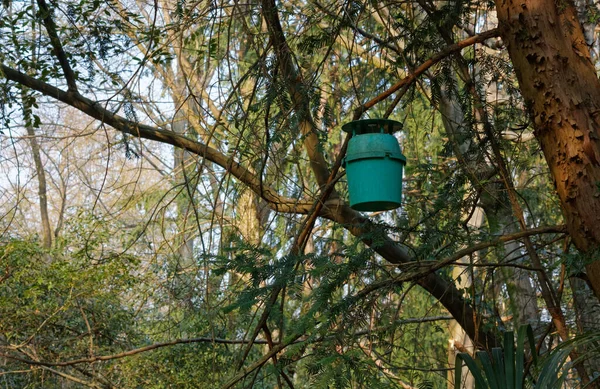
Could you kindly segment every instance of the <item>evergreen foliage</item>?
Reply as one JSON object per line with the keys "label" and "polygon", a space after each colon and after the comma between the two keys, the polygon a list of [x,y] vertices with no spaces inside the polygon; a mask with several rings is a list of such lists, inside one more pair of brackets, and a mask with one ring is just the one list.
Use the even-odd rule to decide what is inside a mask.
{"label": "evergreen foliage", "polygon": [[[586,331],[598,331],[597,322],[587,326],[581,317],[600,317],[587,286],[576,287],[588,259],[571,247],[549,170],[532,135],[532,126],[509,59],[495,35],[457,50],[452,45],[496,27],[493,3],[479,0],[447,2],[372,2],[359,0],[214,2],[175,0],[148,2],[82,0],[29,2],[14,0],[0,8],[0,159],[0,383],[6,387],[57,388],[445,388],[460,380],[460,365],[453,367],[455,353],[472,346],[453,331],[456,321],[473,330],[477,359],[458,353],[482,387],[520,387],[526,334],[520,329],[515,347],[511,330],[529,322],[548,357],[532,369],[532,386],[577,385],[571,367],[581,361],[592,378],[599,366],[590,356],[598,351],[597,334],[579,337]],[[333,173],[344,152],[342,125],[354,119],[381,117],[403,121],[403,131],[397,135],[407,159],[401,209],[363,215],[347,207],[347,184],[343,168]],[[574,342],[564,342],[554,336],[552,310],[539,292],[545,274]],[[45,211],[51,221],[52,244],[44,248],[40,218]],[[480,335],[499,340],[504,333],[504,352],[486,346]],[[563,362],[572,350],[582,350],[582,360]],[[543,268],[536,266],[524,239],[529,240]],[[580,301],[591,301],[589,313],[580,311]],[[505,166],[515,187],[510,186],[499,167]],[[523,210],[518,216],[511,195]],[[35,144],[42,164],[37,167]]]}

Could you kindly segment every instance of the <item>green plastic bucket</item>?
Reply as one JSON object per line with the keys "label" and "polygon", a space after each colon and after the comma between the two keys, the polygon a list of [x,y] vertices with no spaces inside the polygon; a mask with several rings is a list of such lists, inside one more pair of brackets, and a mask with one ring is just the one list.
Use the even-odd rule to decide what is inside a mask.
{"label": "green plastic bucket", "polygon": [[349,190],[350,206],[354,209],[360,211],[383,211],[397,208],[401,205],[403,169],[406,163],[406,158],[401,152],[397,139],[390,134],[402,128],[401,123],[395,121],[383,119],[369,119],[347,123],[341,129],[354,135],[349,142],[346,156],[344,160]]}

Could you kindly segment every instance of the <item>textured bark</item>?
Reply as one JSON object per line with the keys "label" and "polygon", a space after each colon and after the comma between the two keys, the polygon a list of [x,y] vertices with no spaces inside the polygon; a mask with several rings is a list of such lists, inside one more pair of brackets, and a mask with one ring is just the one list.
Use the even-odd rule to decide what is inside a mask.
{"label": "textured bark", "polygon": [[521,89],[534,124],[535,134],[541,146],[553,177],[570,235],[579,250],[588,254],[593,261],[585,267],[596,295],[600,299],[600,263],[597,259],[600,242],[600,86],[574,6],[566,1],[556,2],[552,0],[496,0],[498,15],[503,34]]}

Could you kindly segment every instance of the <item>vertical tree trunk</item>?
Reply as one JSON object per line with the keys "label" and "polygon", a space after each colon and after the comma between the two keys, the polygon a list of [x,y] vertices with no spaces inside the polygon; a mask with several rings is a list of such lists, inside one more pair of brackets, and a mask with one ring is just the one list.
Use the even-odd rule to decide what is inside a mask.
{"label": "vertical tree trunk", "polygon": [[24,109],[24,117],[27,125],[25,125],[30,145],[32,152],[32,156],[34,161],[38,184],[38,193],[40,212],[40,219],[42,230],[43,247],[47,248],[52,248],[52,231],[48,212],[47,195],[47,184],[45,172],[42,162],[39,144],[37,140],[33,123],[33,113],[30,105],[27,101],[26,92],[22,90],[22,97]]}
{"label": "vertical tree trunk", "polygon": [[[481,144],[474,139],[473,132],[467,130],[469,125],[463,121],[465,116],[461,107],[454,97],[455,93],[444,89],[441,94],[440,109],[443,123],[457,156],[469,168],[471,184],[483,193],[478,209],[469,222],[469,226],[479,228],[483,223],[484,212],[491,232],[497,234],[506,234],[516,232],[514,226],[516,222],[511,212],[504,185],[496,180],[490,180],[486,177],[496,169],[487,163],[480,157],[481,149]],[[536,292],[527,273],[509,267],[501,269],[503,284],[507,285],[509,299],[516,324],[527,323],[534,325],[539,321],[536,300]],[[449,349],[449,365],[453,367],[456,354],[456,350],[461,351],[468,350],[472,352],[473,345],[469,337],[452,321],[449,325],[452,343]],[[497,248],[506,254],[501,256],[508,262],[521,255],[520,251],[514,249],[520,245],[515,242],[507,242],[503,249]],[[474,381],[472,376],[465,374],[469,370],[465,368],[463,372],[463,388],[474,388]],[[454,370],[449,370],[448,375],[448,389],[454,388]],[[468,285],[460,285],[459,289],[464,289]],[[462,277],[464,284],[468,277]],[[458,275],[453,273],[453,278],[456,279]],[[458,342],[463,347],[456,347]],[[454,269],[462,271],[464,268]]]}
{"label": "vertical tree trunk", "polygon": [[[442,115],[443,124],[450,139],[455,153],[463,165],[468,168],[470,184],[482,194],[479,204],[484,211],[491,234],[508,234],[517,232],[515,217],[512,213],[505,186],[501,181],[489,179],[491,173],[495,175],[496,169],[481,157],[482,144],[475,138],[475,133],[468,130],[469,124],[465,123],[463,110],[451,91],[442,90],[439,109]],[[534,328],[539,320],[536,293],[529,276],[525,271],[506,267],[501,270],[502,282],[506,284],[515,324],[531,324]],[[504,246],[504,259],[508,264],[522,255],[516,248],[520,245],[516,242],[507,242]],[[473,99],[479,99],[474,94]]]}
{"label": "vertical tree trunk", "polygon": [[[177,216],[179,227],[179,236],[178,240],[177,251],[184,269],[193,265],[194,237],[195,224],[193,220],[193,214],[192,210],[193,204],[189,194],[195,192],[193,185],[189,180],[192,179],[187,175],[194,175],[194,168],[187,165],[193,165],[194,158],[190,153],[180,149],[175,148],[173,151],[173,158],[176,184],[183,186],[176,202],[178,215]],[[172,126],[173,131],[179,134],[185,135],[187,130],[188,123],[182,109],[175,116]]]}
{"label": "vertical tree trunk", "polygon": [[52,248],[52,231],[49,220],[47,198],[47,189],[45,171],[41,159],[40,149],[36,137],[34,129],[32,126],[27,126],[27,131],[33,156],[38,183],[38,192],[43,241],[43,246],[47,248]]}
{"label": "vertical tree trunk", "polygon": [[[457,353],[466,351],[473,355],[475,351],[475,347],[472,341],[456,320],[449,321],[450,342],[448,350],[448,362],[450,369],[447,374],[448,382],[447,389],[454,389],[455,375],[454,369]],[[452,277],[456,282],[457,287],[461,290],[465,290],[472,286],[473,280],[471,269],[463,266],[457,266],[452,271]],[[468,222],[469,227],[479,228],[483,225],[484,219],[483,210],[478,206]],[[460,389],[471,389],[475,387],[474,377],[470,374],[469,369],[465,366],[462,370],[462,384]],[[467,264],[471,262],[467,255],[459,260],[460,263]]]}
{"label": "vertical tree trunk", "polygon": [[570,235],[579,250],[589,255],[591,261],[586,267],[596,297],[600,298],[600,262],[598,258],[600,243],[600,83],[590,57],[574,6],[567,0],[559,2],[552,0],[496,0],[497,11],[505,42],[518,78],[521,91],[533,121],[536,135],[551,171]]}

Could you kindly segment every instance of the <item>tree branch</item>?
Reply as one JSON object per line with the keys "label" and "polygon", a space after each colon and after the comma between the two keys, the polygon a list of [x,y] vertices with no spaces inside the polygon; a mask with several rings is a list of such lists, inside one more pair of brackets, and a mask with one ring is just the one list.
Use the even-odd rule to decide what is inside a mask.
{"label": "tree branch", "polygon": [[408,263],[400,267],[406,269],[412,266],[425,267],[425,270],[421,270],[416,274],[403,278],[406,281],[418,279],[427,273],[436,271],[457,261],[461,258],[493,246],[511,241],[522,239],[535,235],[550,233],[566,233],[567,231],[566,225],[539,227],[538,228],[522,230],[516,233],[501,236],[493,240],[479,243],[464,249],[458,251],[452,255],[442,260],[427,263],[419,262]]}
{"label": "tree branch", "polygon": [[[179,339],[168,342],[162,342],[115,354],[76,359],[68,361],[56,362],[48,362],[36,361],[15,356],[8,354],[0,353],[0,356],[31,365],[51,367],[64,367],[87,363],[90,363],[120,359],[153,350],[180,344],[201,343],[226,344],[232,345],[249,343],[248,341],[242,340],[233,340],[217,338],[203,337],[197,337],[199,338]],[[267,344],[267,340],[257,340],[253,343],[262,344]]]}
{"label": "tree branch", "polygon": [[[308,89],[304,81],[301,73],[295,68],[291,49],[287,42],[279,19],[277,7],[274,0],[262,0],[262,6],[263,16],[266,22],[282,76],[285,80],[285,84],[294,104],[294,109],[301,119],[299,125],[300,130],[304,137],[304,145],[310,161],[311,168],[320,187],[323,188],[327,185],[328,178],[330,175],[327,163],[321,151],[321,147],[313,120],[310,113],[309,100],[306,92]],[[337,198],[338,194],[333,190],[330,197]]]}
{"label": "tree branch", "polygon": [[53,52],[56,56],[63,71],[69,91],[73,92],[77,92],[76,77],[69,63],[67,55],[58,36],[56,25],[52,17],[52,12],[49,8],[45,0],[37,0],[37,3],[40,9],[40,13],[45,27],[50,39],[53,48]]}
{"label": "tree branch", "polygon": [[355,109],[354,114],[355,118],[359,117],[365,112],[378,103],[384,100],[403,87],[413,82],[421,75],[432,66],[439,62],[450,55],[463,49],[464,48],[483,41],[490,38],[500,36],[500,28],[495,28],[471,37],[446,47],[416,68],[411,74],[405,77],[388,89],[379,95]]}
{"label": "tree branch", "polygon": [[291,213],[308,214],[312,207],[312,202],[301,201],[280,196],[274,189],[261,185],[260,181],[254,172],[236,162],[233,156],[227,156],[217,150],[202,143],[170,131],[131,121],[104,108],[100,103],[91,100],[74,91],[67,92],[4,65],[0,65],[0,69],[7,79],[28,87],[50,97],[58,100],[77,109],[93,118],[109,125],[119,131],[137,137],[172,145],[200,156],[222,167],[251,189],[266,201],[273,210],[281,212]]}
{"label": "tree branch", "polygon": [[[0,353],[0,356],[34,366],[59,367],[65,367],[88,363],[116,360],[161,348],[168,347],[180,344],[207,343],[215,344],[236,345],[248,344],[251,340],[241,340],[204,337],[197,337],[199,338],[179,339],[168,342],[157,343],[120,353],[109,355],[91,357],[59,362],[47,362],[31,360],[15,356],[8,354]],[[413,318],[398,320],[394,322],[395,325],[412,324],[454,319],[450,316],[432,316],[434,317]],[[254,344],[270,344],[267,340],[258,339],[253,341]],[[362,336],[367,334],[372,331],[359,331],[353,334],[355,336]],[[307,338],[300,339],[298,336],[292,343],[301,343],[306,342]],[[316,342],[322,341],[330,337],[322,337],[312,340]],[[273,342],[272,346],[277,346],[281,343]]]}
{"label": "tree branch", "polygon": [[389,49],[397,54],[402,54],[402,50],[388,41],[391,39],[384,40],[364,30],[359,27],[348,17],[341,17],[337,14],[328,9],[326,6],[317,1],[313,2],[316,6],[318,8],[326,14],[342,23],[358,33],[364,37],[372,40],[382,47]]}
{"label": "tree branch", "polygon": [[290,337],[284,342],[277,345],[272,348],[264,355],[250,366],[245,368],[228,381],[222,387],[222,389],[227,389],[232,387],[239,381],[255,370],[263,366],[270,359],[275,355],[283,350],[288,346],[293,343],[300,338],[301,334],[297,334]]}
{"label": "tree branch", "polygon": [[89,382],[79,378],[51,368],[46,366],[42,366],[41,368],[50,372],[66,379],[87,387],[97,389],[101,389],[103,388],[99,385],[93,382]]}

